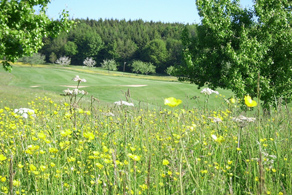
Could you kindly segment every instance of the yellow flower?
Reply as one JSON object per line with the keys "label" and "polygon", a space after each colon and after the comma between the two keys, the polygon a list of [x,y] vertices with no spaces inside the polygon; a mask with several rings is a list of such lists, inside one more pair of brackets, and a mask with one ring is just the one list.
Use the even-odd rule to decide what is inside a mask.
{"label": "yellow flower", "polygon": [[140,156],[134,155],[132,159],[135,161],[139,161],[141,159]]}
{"label": "yellow flower", "polygon": [[253,107],[257,106],[257,102],[251,99],[252,98],[248,95],[244,97],[245,103],[248,107]]}
{"label": "yellow flower", "polygon": [[83,133],[83,135],[84,137],[90,139],[88,140],[93,140],[95,137],[93,133],[91,132],[86,132],[88,133]]}
{"label": "yellow flower", "polygon": [[4,193],[4,194],[8,194],[8,188],[4,186],[1,187],[1,191],[5,192]]}
{"label": "yellow flower", "polygon": [[5,182],[6,181],[6,177],[4,177],[0,176],[0,180],[1,182]]}
{"label": "yellow flower", "polygon": [[49,148],[49,152],[52,153],[57,153],[58,151],[58,149],[54,148]]}
{"label": "yellow flower", "polygon": [[169,161],[165,159],[163,161],[163,165],[168,165],[169,163]]}
{"label": "yellow flower", "polygon": [[231,104],[235,104],[236,102],[235,98],[230,98],[229,101]]}
{"label": "yellow flower", "polygon": [[20,162],[18,165],[19,168],[23,168],[24,166],[24,164],[23,166]]}
{"label": "yellow flower", "polygon": [[7,159],[7,157],[2,154],[0,154],[0,161],[3,161]]}
{"label": "yellow flower", "polygon": [[39,138],[44,140],[46,137],[47,136],[43,133],[38,133],[38,136]]}
{"label": "yellow flower", "polygon": [[225,138],[222,136],[217,137],[217,136],[213,134],[213,135],[210,136],[216,141],[216,142],[221,143],[225,141]]}
{"label": "yellow flower", "polygon": [[41,171],[43,171],[44,172],[47,168],[48,167],[43,165],[41,166],[40,167]]}
{"label": "yellow flower", "polygon": [[102,164],[98,163],[94,164],[100,169],[102,169],[104,166]]}
{"label": "yellow flower", "polygon": [[170,98],[165,98],[164,100],[164,104],[170,106],[171,107],[175,107],[182,103],[182,100],[174,98],[175,97],[168,97]]}
{"label": "yellow flower", "polygon": [[31,171],[36,171],[37,169],[33,164],[29,164],[31,165],[29,166]]}
{"label": "yellow flower", "polygon": [[18,187],[21,185],[20,181],[14,180],[13,181],[13,186]]}

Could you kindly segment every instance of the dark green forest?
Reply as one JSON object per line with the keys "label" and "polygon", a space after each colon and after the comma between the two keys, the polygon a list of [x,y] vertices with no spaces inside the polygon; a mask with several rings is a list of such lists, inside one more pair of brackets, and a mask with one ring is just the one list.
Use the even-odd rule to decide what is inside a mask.
{"label": "dark green forest", "polygon": [[84,60],[88,57],[92,57],[96,62],[96,66],[100,66],[103,60],[109,60],[114,59],[119,65],[119,70],[123,70],[125,64],[125,71],[131,71],[131,66],[132,62],[138,60],[151,63],[156,67],[156,73],[165,73],[166,67],[174,66],[182,63],[182,46],[181,35],[185,25],[180,23],[146,22],[142,20],[126,21],[127,20],[108,19],[104,20],[76,19],[77,24],[76,27],[67,33],[62,33],[57,37],[48,37],[43,40],[44,45],[40,51],[41,54],[45,55],[45,62],[52,63],[61,56],[67,56],[71,58],[71,65],[82,65]]}

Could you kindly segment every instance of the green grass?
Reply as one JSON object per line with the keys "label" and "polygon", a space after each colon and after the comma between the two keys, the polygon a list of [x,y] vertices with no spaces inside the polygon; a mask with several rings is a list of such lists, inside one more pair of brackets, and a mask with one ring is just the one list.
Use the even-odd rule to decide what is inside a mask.
{"label": "green grass", "polygon": [[[34,67],[20,66],[14,68],[12,74],[0,72],[1,84],[0,123],[0,194],[81,194],[153,194],[157,195],[180,194],[196,194],[200,195],[213,194],[223,195],[232,194],[292,194],[292,180],[291,119],[290,110],[275,111],[269,116],[260,115],[248,109],[244,112],[234,105],[230,105],[220,96],[211,95],[206,104],[205,98],[194,85],[169,81],[165,78],[145,77],[115,73],[111,75],[99,70],[83,69],[79,67],[54,67],[40,66]],[[89,98],[82,100],[79,107],[71,105],[59,95],[65,88],[59,85],[75,85],[72,79],[76,74],[89,81],[81,84],[87,86],[86,90],[102,101],[89,104]],[[130,88],[132,100],[136,103],[134,107],[116,106],[112,102],[124,98],[122,91],[129,89],[119,85],[144,84],[148,86],[137,88]],[[37,117],[30,116],[26,119],[14,113],[13,109],[23,105],[34,110]],[[170,108],[163,105],[163,98],[172,96],[184,100],[180,107]],[[235,122],[233,117],[238,117],[239,113],[255,118],[255,122]],[[218,90],[221,94],[232,95],[229,91]],[[190,99],[193,95],[200,96],[196,101]],[[215,123],[214,118],[223,120]],[[139,100],[145,105],[139,107]],[[30,88],[37,84],[39,88]]]}
{"label": "green grass", "polygon": [[[34,91],[31,89],[36,89],[35,93],[48,93],[52,92],[60,95],[67,86],[73,86],[78,84],[71,79],[76,75],[78,75],[82,78],[86,78],[87,82],[81,84],[88,93],[104,102],[113,102],[126,99],[124,94],[129,88],[131,96],[131,100],[136,104],[142,104],[151,107],[163,107],[163,99],[172,96],[183,100],[185,106],[192,107],[201,107],[206,99],[204,95],[200,93],[201,90],[197,89],[196,85],[178,82],[172,77],[166,77],[148,76],[117,72],[110,72],[99,69],[94,69],[75,67],[43,66],[29,67],[31,66],[14,66],[14,69],[11,74],[3,72],[1,73],[5,78],[10,77],[9,82],[5,84],[12,88],[30,89],[27,91]],[[209,108],[218,107],[218,102],[215,97],[211,96]],[[227,97],[231,96],[231,92],[219,89],[218,91]],[[146,85],[142,87],[132,87],[126,85]],[[195,96],[200,98],[194,100],[190,99]]]}

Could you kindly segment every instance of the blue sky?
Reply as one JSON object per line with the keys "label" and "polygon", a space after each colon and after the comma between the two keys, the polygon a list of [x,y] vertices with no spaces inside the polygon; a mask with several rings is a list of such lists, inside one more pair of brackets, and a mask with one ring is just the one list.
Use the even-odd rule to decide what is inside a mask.
{"label": "blue sky", "polygon": [[[81,18],[86,19],[87,17],[90,19],[117,19],[135,20],[140,19],[147,21],[175,22],[184,23],[200,23],[200,18],[197,13],[196,5],[195,4],[195,0],[52,0],[48,7],[47,15],[51,18],[57,19],[60,12],[64,9],[68,10],[70,14],[70,18]],[[241,0],[241,5],[244,7],[252,5],[252,0]]]}

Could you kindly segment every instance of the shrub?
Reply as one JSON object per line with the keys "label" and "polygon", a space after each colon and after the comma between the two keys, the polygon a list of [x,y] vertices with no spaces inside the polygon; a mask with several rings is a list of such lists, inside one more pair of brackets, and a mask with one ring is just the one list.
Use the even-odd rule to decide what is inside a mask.
{"label": "shrub", "polygon": [[55,63],[57,59],[57,57],[55,53],[53,52],[52,52],[49,57],[49,59],[51,63]]}
{"label": "shrub", "polygon": [[92,66],[96,65],[96,61],[95,60],[94,61],[92,57],[88,58],[88,57],[83,61],[84,62],[82,63],[88,67],[94,67]]}
{"label": "shrub", "polygon": [[101,67],[108,70],[109,72],[110,70],[113,71],[117,70],[118,64],[114,61],[116,60],[113,59],[109,60],[103,60],[102,64],[101,62]]}
{"label": "shrub", "polygon": [[62,57],[61,57],[57,60],[56,61],[57,64],[64,65],[69,65],[71,62],[71,58],[64,56]]}
{"label": "shrub", "polygon": [[45,62],[45,56],[39,53],[35,53],[31,56],[25,56],[21,58],[20,57],[18,61],[21,62],[31,64],[44,64]]}
{"label": "shrub", "polygon": [[174,70],[175,69],[174,66],[169,66],[165,71],[168,75],[173,76]]}
{"label": "shrub", "polygon": [[138,60],[139,61],[134,61],[132,65],[132,71],[137,73],[146,74],[146,75],[150,73],[154,73],[156,72],[155,69],[156,68],[150,61],[149,63],[140,61]]}

